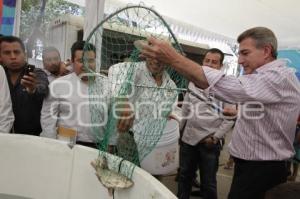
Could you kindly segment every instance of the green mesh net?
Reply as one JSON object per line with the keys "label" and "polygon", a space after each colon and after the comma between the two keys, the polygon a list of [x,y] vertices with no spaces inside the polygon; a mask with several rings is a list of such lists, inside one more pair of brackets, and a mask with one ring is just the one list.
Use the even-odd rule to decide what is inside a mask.
{"label": "green mesh net", "polygon": [[[93,132],[97,139],[100,151],[107,151],[114,154],[119,157],[115,159],[112,167],[118,167],[123,159],[127,160],[133,163],[131,168],[123,169],[122,173],[130,179],[135,165],[140,165],[140,163],[155,147],[162,135],[169,115],[177,101],[178,94],[186,87],[186,80],[170,67],[155,63],[153,60],[141,60],[139,56],[139,50],[135,47],[134,42],[138,40],[145,40],[149,37],[153,37],[170,42],[182,54],[182,50],[174,35],[167,24],[159,14],[151,9],[141,5],[137,6],[128,6],[108,16],[95,28],[87,39],[87,43],[84,49],[84,64],[89,75],[89,102]],[[120,120],[120,116],[127,110],[132,113],[128,117],[134,116],[131,127],[127,132],[120,133],[118,127]],[[89,66],[89,57],[88,53],[92,50],[91,44],[96,48],[96,68],[92,70]]]}

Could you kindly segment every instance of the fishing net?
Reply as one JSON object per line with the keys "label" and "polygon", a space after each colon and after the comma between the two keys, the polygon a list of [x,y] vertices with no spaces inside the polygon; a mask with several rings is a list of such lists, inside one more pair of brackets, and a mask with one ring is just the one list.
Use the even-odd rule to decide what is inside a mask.
{"label": "fishing net", "polygon": [[[87,43],[84,49],[84,61],[85,69],[89,75],[89,103],[91,115],[92,126],[92,130],[98,141],[100,151],[107,151],[114,154],[119,157],[112,161],[115,168],[119,168],[120,162],[124,159],[133,163],[131,168],[123,169],[123,174],[130,178],[133,171],[134,165],[139,165],[146,155],[152,151],[161,137],[167,121],[172,109],[176,103],[178,94],[186,87],[186,80],[170,67],[161,65],[150,67],[154,60],[142,60],[139,56],[140,51],[133,43],[138,40],[145,40],[149,37],[153,37],[170,42],[176,48],[178,52],[182,53],[182,50],[174,35],[167,24],[159,14],[150,8],[140,5],[135,6],[128,6],[115,12],[107,17],[95,28],[87,39]],[[128,118],[135,116],[131,127],[127,132],[119,132],[118,127],[121,117],[124,112],[129,112]],[[89,60],[88,53],[91,49],[91,43],[96,49],[96,68],[93,70],[89,68]],[[161,77],[156,79],[157,75]]]}

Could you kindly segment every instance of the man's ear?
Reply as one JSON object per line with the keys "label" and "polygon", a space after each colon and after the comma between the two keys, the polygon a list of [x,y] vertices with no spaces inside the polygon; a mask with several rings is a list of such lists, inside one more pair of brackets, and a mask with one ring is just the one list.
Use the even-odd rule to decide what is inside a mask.
{"label": "man's ear", "polygon": [[265,58],[273,57],[272,56],[272,46],[269,44],[268,44],[263,47],[264,51],[264,54]]}

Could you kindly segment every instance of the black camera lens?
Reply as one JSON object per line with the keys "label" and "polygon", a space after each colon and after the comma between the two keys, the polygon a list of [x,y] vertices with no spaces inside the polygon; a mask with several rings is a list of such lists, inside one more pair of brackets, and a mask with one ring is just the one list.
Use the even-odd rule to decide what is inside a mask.
{"label": "black camera lens", "polygon": [[25,75],[31,75],[29,73],[34,71],[35,67],[34,65],[28,64],[25,68]]}

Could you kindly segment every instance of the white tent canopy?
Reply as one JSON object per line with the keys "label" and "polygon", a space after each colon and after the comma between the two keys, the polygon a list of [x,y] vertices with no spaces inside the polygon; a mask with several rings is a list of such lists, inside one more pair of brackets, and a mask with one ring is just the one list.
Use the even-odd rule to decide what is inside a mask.
{"label": "white tent canopy", "polygon": [[[145,0],[144,2],[146,6],[153,6],[155,10],[164,15],[179,20],[206,30],[220,34],[230,38],[234,39],[243,31],[249,28],[257,26],[264,26],[273,30],[278,38],[279,46],[281,49],[294,48],[300,49],[300,27],[298,24],[300,20],[300,11],[299,13],[300,4],[300,0],[254,0],[250,1],[240,0],[212,0],[208,1],[200,0]],[[133,3],[138,4],[141,0],[120,0],[126,3]],[[84,0],[69,0],[69,1],[78,3],[84,6]]]}

